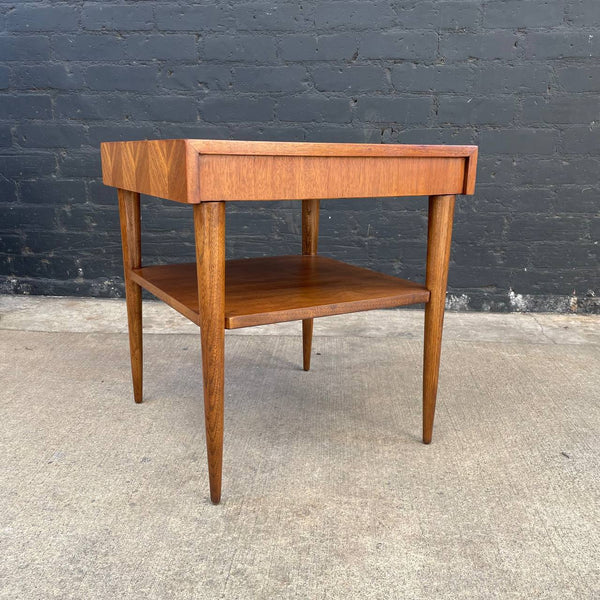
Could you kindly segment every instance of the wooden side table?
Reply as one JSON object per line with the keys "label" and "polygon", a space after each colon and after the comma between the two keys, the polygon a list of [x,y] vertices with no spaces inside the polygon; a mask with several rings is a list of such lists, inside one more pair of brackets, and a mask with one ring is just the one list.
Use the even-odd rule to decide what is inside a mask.
{"label": "wooden side table", "polygon": [[[102,143],[101,151],[104,184],[118,188],[134,398],[137,403],[142,402],[142,343],[141,288],[145,288],[201,327],[201,336],[206,435],[211,501],[220,502],[222,473],[225,330],[292,320],[302,320],[304,369],[309,370],[314,317],[425,302],[425,328],[423,394],[423,442],[431,442],[438,381],[442,332],[455,195],[474,193],[477,155],[476,146],[443,146],[294,143],[199,140],[158,140],[152,141]],[[425,286],[317,255],[320,199],[391,197],[397,196],[429,196],[427,258]],[[255,201],[260,200],[302,200],[302,255],[234,260],[225,261],[225,204],[229,201]],[[140,193],[194,205],[196,263],[141,267]]]}

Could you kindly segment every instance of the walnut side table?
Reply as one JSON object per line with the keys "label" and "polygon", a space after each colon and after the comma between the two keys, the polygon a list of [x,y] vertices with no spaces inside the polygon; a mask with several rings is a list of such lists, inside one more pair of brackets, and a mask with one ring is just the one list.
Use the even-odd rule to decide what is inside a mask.
{"label": "walnut side table", "polygon": [[[211,502],[218,503],[221,497],[224,397],[224,330],[292,320],[302,320],[304,369],[309,370],[314,317],[425,302],[425,331],[423,387],[423,443],[431,442],[438,381],[442,332],[455,195],[474,193],[477,156],[477,146],[443,146],[254,142],[180,139],[130,142],[110,142],[101,144],[103,182],[118,189],[134,399],[142,402],[142,288],[146,289],[201,327],[201,338],[206,436]],[[427,257],[425,286],[317,255],[320,199],[392,197],[399,196],[429,196]],[[225,206],[227,201],[263,201],[268,200],[302,200],[302,255],[234,260],[225,261]],[[140,193],[193,205],[196,252],[196,263],[141,267]]]}

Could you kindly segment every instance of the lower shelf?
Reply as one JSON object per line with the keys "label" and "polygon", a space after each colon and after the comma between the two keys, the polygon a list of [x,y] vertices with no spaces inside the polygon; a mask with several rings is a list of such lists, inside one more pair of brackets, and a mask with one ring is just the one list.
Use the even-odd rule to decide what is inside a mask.
{"label": "lower shelf", "polygon": [[[428,302],[430,293],[423,285],[354,266],[324,256],[285,256],[232,260],[226,261],[225,328],[230,329],[287,321]],[[142,267],[131,271],[132,279],[194,322],[199,324],[196,263]]]}

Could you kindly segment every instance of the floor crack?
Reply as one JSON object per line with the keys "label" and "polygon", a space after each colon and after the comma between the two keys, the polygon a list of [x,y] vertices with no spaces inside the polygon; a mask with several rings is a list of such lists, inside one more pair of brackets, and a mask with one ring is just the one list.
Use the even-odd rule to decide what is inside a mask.
{"label": "floor crack", "polygon": [[553,344],[557,344],[556,340],[550,337],[546,332],[546,330],[544,326],[540,322],[535,314],[531,313],[530,314],[531,316],[534,321],[538,326],[540,329],[541,334],[549,341]]}

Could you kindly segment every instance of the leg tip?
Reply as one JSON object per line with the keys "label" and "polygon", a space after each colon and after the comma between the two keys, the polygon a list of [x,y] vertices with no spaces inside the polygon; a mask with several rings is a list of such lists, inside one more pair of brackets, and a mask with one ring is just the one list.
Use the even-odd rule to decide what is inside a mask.
{"label": "leg tip", "polygon": [[209,473],[209,492],[210,500],[213,505],[218,505],[221,500],[221,485],[220,474],[217,481],[210,481],[211,478]]}
{"label": "leg tip", "polygon": [[134,400],[136,404],[142,403],[143,399],[143,389],[141,385],[134,385],[133,390]]}

